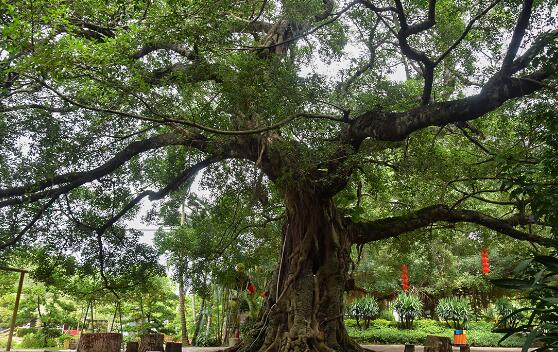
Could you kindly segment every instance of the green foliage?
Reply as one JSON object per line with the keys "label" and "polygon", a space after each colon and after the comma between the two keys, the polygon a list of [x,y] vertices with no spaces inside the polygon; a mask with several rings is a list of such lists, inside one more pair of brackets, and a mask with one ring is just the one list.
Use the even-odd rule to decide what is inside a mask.
{"label": "green foliage", "polygon": [[448,327],[460,330],[468,329],[468,323],[472,315],[472,311],[469,299],[462,297],[449,297],[447,298],[442,298],[439,302],[436,308],[436,314],[447,323]]}
{"label": "green foliage", "polygon": [[60,342],[58,338],[61,334],[59,329],[49,329],[45,330],[41,329],[36,332],[24,335],[22,340],[18,347],[23,348],[35,348],[52,347],[56,347],[60,345]]}
{"label": "green foliage", "polygon": [[393,302],[393,306],[399,317],[400,321],[400,326],[404,329],[413,329],[413,321],[422,315],[423,309],[423,304],[419,297],[411,293],[400,293],[397,298]]}
{"label": "green foliage", "polygon": [[[504,340],[514,333],[519,332],[528,333],[523,348],[525,350],[533,346],[542,345],[539,350],[552,350],[558,346],[558,292],[556,279],[558,274],[558,253],[554,247],[550,255],[535,255],[519,264],[515,273],[515,278],[494,280],[494,284],[502,288],[518,290],[528,297],[530,301],[530,307],[515,309],[506,308],[506,312],[512,310],[503,320],[513,321],[515,324],[501,330],[507,333]],[[519,325],[519,322],[524,314],[527,321]]]}

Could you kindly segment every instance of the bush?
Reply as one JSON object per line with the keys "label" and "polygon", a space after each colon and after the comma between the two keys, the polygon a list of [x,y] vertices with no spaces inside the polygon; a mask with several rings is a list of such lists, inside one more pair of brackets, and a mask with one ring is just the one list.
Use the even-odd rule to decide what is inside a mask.
{"label": "bush", "polygon": [[381,311],[379,314],[379,318],[390,321],[395,321],[395,318],[393,314],[393,310],[388,306],[381,310]]}
{"label": "bush", "polygon": [[46,336],[43,331],[38,331],[35,333],[29,333],[24,336],[21,343],[19,345],[20,348],[37,348],[52,347],[56,347],[57,344],[55,339],[50,338]]}
{"label": "bush", "polygon": [[451,297],[447,298],[444,298],[440,300],[436,308],[436,314],[445,321],[450,328],[462,330],[467,329],[469,320],[472,314],[472,310],[468,299],[461,297]]}
{"label": "bush", "polygon": [[33,327],[29,328],[18,327],[15,332],[16,336],[21,337],[22,337],[30,333],[37,333],[38,329]]}
{"label": "bush", "polygon": [[413,294],[401,293],[395,300],[393,304],[396,311],[399,316],[401,324],[400,324],[403,329],[412,329],[413,325],[413,321],[421,315],[423,311],[423,304],[419,297]]}
{"label": "bush", "polygon": [[59,346],[63,346],[65,341],[77,340],[77,338],[71,335],[67,334],[63,334],[57,338],[57,345]]}
{"label": "bush", "polygon": [[349,308],[351,315],[355,318],[357,326],[361,328],[359,320],[364,320],[364,328],[367,329],[370,324],[370,320],[377,316],[379,312],[379,306],[376,300],[372,297],[362,297],[364,298],[359,298],[353,301]]}
{"label": "bush", "polygon": [[208,335],[202,334],[201,334],[197,337],[196,342],[196,347],[212,347],[219,346],[221,345],[221,341],[219,341],[216,337]]}

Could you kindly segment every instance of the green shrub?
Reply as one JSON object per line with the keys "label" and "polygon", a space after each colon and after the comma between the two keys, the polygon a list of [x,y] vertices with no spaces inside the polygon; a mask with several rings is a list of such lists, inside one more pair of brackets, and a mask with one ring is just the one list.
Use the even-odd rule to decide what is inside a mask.
{"label": "green shrub", "polygon": [[379,318],[382,319],[390,321],[395,321],[395,318],[393,314],[393,309],[392,311],[391,307],[388,306],[383,309],[382,308],[379,314]]}
{"label": "green shrub", "polygon": [[196,346],[199,347],[211,347],[220,346],[221,342],[216,338],[210,334],[210,335],[201,334],[197,337],[196,342]]}
{"label": "green shrub", "polygon": [[401,324],[400,324],[403,329],[412,329],[413,325],[413,321],[421,315],[423,311],[423,304],[419,297],[415,295],[406,293],[400,293],[393,303],[394,308],[399,316]]}
{"label": "green shrub", "polygon": [[443,332],[447,329],[444,323],[435,320],[425,319],[419,319],[421,320],[416,320],[414,323],[414,329],[420,330],[426,332],[430,334],[436,335]]}
{"label": "green shrub", "polygon": [[447,298],[444,298],[440,300],[436,308],[436,314],[447,323],[448,327],[461,330],[467,329],[469,320],[472,314],[472,310],[468,299],[461,297],[451,297]]}
{"label": "green shrub", "polygon": [[377,316],[379,312],[379,306],[375,298],[371,297],[363,297],[357,299],[353,301],[349,307],[350,313],[356,320],[356,325],[361,328],[359,320],[364,320],[364,328],[367,329],[370,324],[370,320]]}
{"label": "green shrub", "polygon": [[41,329],[35,333],[29,333],[24,336],[21,343],[19,345],[20,348],[37,348],[52,347],[56,347],[57,343],[55,339],[49,338]]}
{"label": "green shrub", "polygon": [[514,306],[512,302],[505,298],[499,298],[495,303],[496,316],[497,316],[496,328],[501,329],[514,329],[518,327],[520,323],[524,316],[521,312],[514,314],[513,313],[519,308]]}
{"label": "green shrub", "polygon": [[392,321],[383,319],[376,319],[372,321],[371,322],[371,328],[381,329],[382,328],[386,328],[390,327],[395,328],[399,325],[398,324],[396,321]]}

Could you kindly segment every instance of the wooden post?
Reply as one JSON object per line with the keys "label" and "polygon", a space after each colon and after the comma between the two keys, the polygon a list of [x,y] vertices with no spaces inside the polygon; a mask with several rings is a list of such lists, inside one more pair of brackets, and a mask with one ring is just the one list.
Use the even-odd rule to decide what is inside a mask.
{"label": "wooden post", "polygon": [[141,336],[139,346],[139,352],[157,351],[164,352],[163,342],[164,344],[164,334],[148,334]]}
{"label": "wooden post", "polygon": [[120,352],[123,338],[122,334],[118,333],[90,333],[88,334],[82,334],[80,338],[77,350],[79,352]]}
{"label": "wooden post", "polygon": [[167,342],[165,345],[165,352],[181,352],[182,350],[182,343],[172,342]]}
{"label": "wooden post", "polygon": [[24,276],[26,271],[21,270],[21,271],[18,270],[20,274],[18,290],[17,292],[16,299],[12,316],[8,338],[7,344],[6,351],[11,351],[11,347],[13,335],[15,328],[17,316],[20,300],[24,279]]}
{"label": "wooden post", "polygon": [[126,344],[126,348],[125,351],[128,352],[138,352],[139,350],[139,342],[129,342]]}

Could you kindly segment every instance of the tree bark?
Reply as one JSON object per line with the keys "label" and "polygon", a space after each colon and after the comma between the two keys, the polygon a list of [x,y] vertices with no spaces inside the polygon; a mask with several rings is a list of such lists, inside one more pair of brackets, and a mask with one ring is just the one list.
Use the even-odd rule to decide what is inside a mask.
{"label": "tree bark", "polygon": [[82,334],[80,338],[77,350],[79,352],[120,352],[122,341],[122,334],[118,333],[92,333],[90,334]]}
{"label": "tree bark", "polygon": [[361,347],[349,338],[343,323],[344,309],[343,300],[350,262],[350,248],[351,242],[346,228],[331,199],[307,191],[308,187],[304,191],[296,190],[287,193],[285,199],[287,220],[283,230],[284,234],[283,245],[279,266],[272,280],[271,293],[260,322],[256,325],[256,329],[243,342],[242,349],[248,351],[339,351],[362,351]]}
{"label": "tree bark", "polygon": [[140,341],[139,348],[139,352],[156,351],[164,351],[163,345],[164,339],[164,335],[162,334],[148,334],[143,336],[142,336]]}

